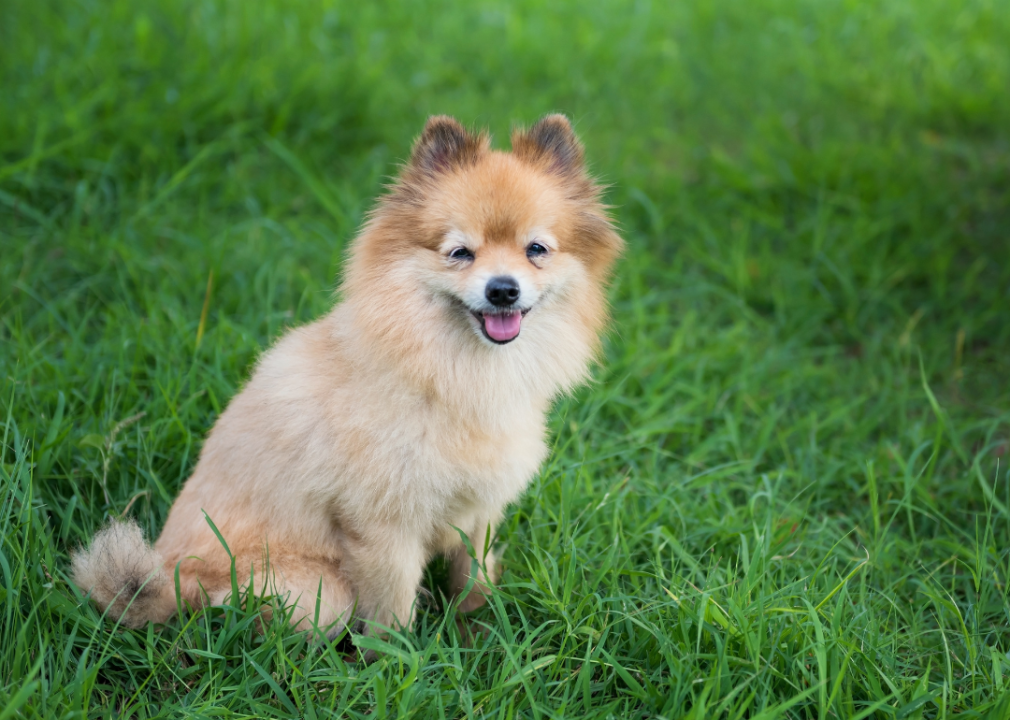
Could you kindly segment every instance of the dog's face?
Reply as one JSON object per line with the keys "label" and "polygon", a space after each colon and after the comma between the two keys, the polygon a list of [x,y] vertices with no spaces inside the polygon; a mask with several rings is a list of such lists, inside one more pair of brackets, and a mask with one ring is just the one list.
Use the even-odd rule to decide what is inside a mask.
{"label": "dog's face", "polygon": [[438,251],[445,269],[429,280],[430,287],[454,298],[473,320],[474,329],[489,341],[498,344],[507,344],[519,336],[523,319],[543,297],[564,282],[564,271],[558,267],[559,244],[547,228],[533,228],[526,230],[515,230],[509,238],[497,242],[487,241],[486,233],[451,229]]}
{"label": "dog's face", "polygon": [[457,121],[442,116],[430,119],[396,185],[380,205],[355,249],[353,282],[369,277],[369,294],[388,293],[396,296],[401,322],[373,320],[383,325],[384,333],[452,335],[455,340],[493,347],[523,342],[523,331],[538,325],[544,338],[551,332],[561,341],[566,323],[595,336],[605,317],[602,284],[622,245],[599,201],[599,189],[585,173],[581,146],[564,116],[548,116],[526,131],[514,132],[512,153],[491,151],[488,136],[469,134]]}
{"label": "dog's face", "polygon": [[440,180],[424,210],[425,225],[435,231],[420,248],[424,269],[419,278],[433,296],[450,299],[449,311],[457,311],[478,340],[502,346],[519,338],[524,322],[538,323],[537,315],[551,311],[555,304],[587,282],[588,269],[578,260],[570,217],[577,212],[577,204],[566,198],[561,182],[510,154],[490,153],[475,164]]}

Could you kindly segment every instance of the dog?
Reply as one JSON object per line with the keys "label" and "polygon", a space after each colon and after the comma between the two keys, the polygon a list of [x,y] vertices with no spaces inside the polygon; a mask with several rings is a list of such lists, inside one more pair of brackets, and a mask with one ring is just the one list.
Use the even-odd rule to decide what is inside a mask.
{"label": "dog", "polygon": [[[606,286],[624,244],[600,199],[602,189],[586,171],[583,148],[565,115],[547,115],[528,129],[513,130],[511,152],[492,150],[487,132],[471,132],[450,116],[430,117],[399,175],[382,196],[350,248],[336,306],[321,319],[286,333],[259,359],[251,378],[217,420],[153,548],[133,521],[113,520],[71,558],[74,581],[111,617],[130,627],[165,621],[177,611],[177,598],[193,607],[226,603],[232,592],[232,571],[244,589],[285,598],[297,629],[326,629],[331,637],[355,620],[367,632],[411,625],[424,567],[438,553],[448,558],[450,589],[463,612],[482,606],[496,577],[495,557],[488,545],[507,505],[519,497],[547,455],[545,419],[554,399],[587,379],[608,318]],[[465,534],[479,563],[474,563],[460,533]]]}

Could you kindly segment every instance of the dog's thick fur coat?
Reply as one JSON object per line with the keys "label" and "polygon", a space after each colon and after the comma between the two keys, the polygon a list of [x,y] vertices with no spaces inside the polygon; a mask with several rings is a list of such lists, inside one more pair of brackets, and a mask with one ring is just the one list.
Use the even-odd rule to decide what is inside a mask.
{"label": "dog's thick fur coat", "polygon": [[[332,632],[350,621],[350,615],[385,626],[409,625],[424,566],[438,552],[450,558],[452,592],[461,594],[471,578],[471,560],[455,528],[462,528],[484,566],[462,608],[479,607],[494,576],[494,559],[486,545],[507,504],[519,496],[545,457],[545,416],[554,397],[585,379],[606,319],[605,282],[622,245],[599,199],[600,190],[585,171],[581,146],[564,116],[554,115],[512,135],[512,152],[491,151],[488,135],[470,133],[451,117],[431,117],[400,175],[354,242],[343,280],[341,302],[324,318],[287,333],[261,358],[249,382],[217,420],[153,550],[133,522],[113,522],[72,559],[74,578],[111,615],[130,627],[167,619],[176,609],[176,595],[191,605],[223,602],[231,592],[231,560],[206,518],[212,519],[234,557],[239,582],[290,599],[300,628],[317,625]],[[514,285],[515,304],[502,309],[488,288],[503,277]]]}

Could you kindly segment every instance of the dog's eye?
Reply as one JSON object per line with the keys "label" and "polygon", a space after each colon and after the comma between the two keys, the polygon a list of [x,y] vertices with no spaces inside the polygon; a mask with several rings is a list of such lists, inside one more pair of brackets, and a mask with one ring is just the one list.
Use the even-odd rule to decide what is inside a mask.
{"label": "dog's eye", "polygon": [[453,250],[449,253],[449,258],[456,260],[471,260],[474,258],[474,254],[468,249],[464,247],[460,247]]}
{"label": "dog's eye", "polygon": [[533,258],[542,256],[547,254],[548,252],[547,248],[540,243],[534,242],[529,245],[526,251],[527,257],[531,259]]}

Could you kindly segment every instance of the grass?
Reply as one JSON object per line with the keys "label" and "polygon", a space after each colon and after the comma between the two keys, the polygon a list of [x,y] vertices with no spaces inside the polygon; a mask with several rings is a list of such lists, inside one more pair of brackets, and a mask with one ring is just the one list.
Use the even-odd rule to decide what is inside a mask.
{"label": "grass", "polygon": [[[770,0],[669,3],[344,3],[268,0],[9,0],[0,9],[0,483],[0,719],[42,717],[894,718],[1007,717],[1010,656],[1010,241],[1010,9],[1001,0]],[[68,552],[111,516],[127,512],[154,534],[195,460],[202,438],[261,352],[287,328],[326,312],[349,238],[429,113],[451,113],[505,137],[509,126],[559,109],[573,118],[630,246],[613,286],[614,327],[594,383],[559,404],[551,418],[554,452],[501,530],[505,574],[489,606],[460,625],[440,597],[436,563],[416,629],[389,638],[377,663],[361,664],[351,644],[315,646],[276,618],[260,635],[251,612],[227,606],[140,630],[114,629],[67,582]]]}

